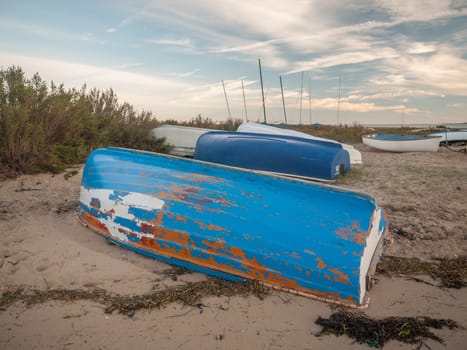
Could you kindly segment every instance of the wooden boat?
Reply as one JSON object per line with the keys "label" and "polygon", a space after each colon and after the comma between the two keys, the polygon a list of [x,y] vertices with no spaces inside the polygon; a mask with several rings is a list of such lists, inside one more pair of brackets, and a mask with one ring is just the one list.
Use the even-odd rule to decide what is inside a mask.
{"label": "wooden boat", "polygon": [[439,136],[409,135],[399,135],[376,133],[374,134],[361,136],[363,143],[373,148],[385,151],[396,152],[434,152],[438,150],[441,137]]}
{"label": "wooden boat", "polygon": [[83,173],[79,207],[76,214],[79,221],[107,239],[127,249],[167,262],[215,276],[236,281],[249,279],[257,280],[266,285],[325,301],[360,307],[367,305],[367,288],[382,250],[387,225],[381,208],[377,206],[375,200],[366,194],[301,180],[265,174],[177,157],[124,149],[109,148],[92,151],[86,162]]}
{"label": "wooden boat", "polygon": [[162,125],[152,130],[152,135],[157,138],[165,138],[167,143],[173,147],[169,152],[170,154],[178,156],[188,157],[192,157],[194,153],[197,140],[203,134],[210,131],[213,131],[213,129],[191,127],[172,125]]}
{"label": "wooden boat", "polygon": [[440,142],[442,144],[466,144],[467,142],[467,130],[449,130],[451,131],[434,132],[427,135],[430,136],[436,136],[441,137]]}
{"label": "wooden boat", "polygon": [[362,164],[362,157],[361,153],[351,145],[340,143],[334,140],[318,137],[308,134],[294,130],[286,129],[275,127],[268,125],[251,122],[244,122],[238,127],[237,132],[245,132],[266,134],[285,135],[299,137],[309,139],[318,140],[340,144],[341,144],[345,151],[349,153],[350,160],[350,164]]}
{"label": "wooden boat", "polygon": [[339,144],[290,136],[218,131],[205,133],[198,140],[194,156],[195,159],[210,162],[232,166],[312,179],[323,181],[333,181],[338,176],[350,170],[349,156]]}

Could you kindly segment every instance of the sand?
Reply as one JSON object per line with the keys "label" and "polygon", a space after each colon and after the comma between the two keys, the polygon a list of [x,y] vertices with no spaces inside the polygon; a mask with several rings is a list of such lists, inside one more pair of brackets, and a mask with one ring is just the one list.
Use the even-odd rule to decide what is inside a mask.
{"label": "sand", "polygon": [[[0,349],[210,349],[368,349],[367,345],[357,344],[345,336],[314,336],[321,328],[314,322],[319,316],[328,317],[334,311],[330,305],[281,292],[274,291],[262,300],[252,296],[206,297],[198,308],[173,303],[160,309],[138,310],[132,318],[117,313],[105,314],[103,305],[90,301],[50,301],[32,306],[19,302],[0,310]],[[200,273],[183,273],[175,282],[167,272],[171,266],[136,254],[111,244],[76,222],[73,214],[79,199],[80,172],[72,176],[43,174],[0,181],[0,293],[20,286],[26,289],[83,288],[102,288],[110,292],[128,295],[139,294],[207,278]],[[388,213],[391,235],[385,255],[411,257],[427,260],[438,258],[452,258],[466,254],[467,199],[467,155],[442,149],[435,153],[392,154],[374,151],[362,145],[356,145],[363,153],[364,166],[353,168],[351,174],[336,184],[370,193]],[[378,274],[376,284],[370,292],[370,307],[365,311],[370,317],[405,316],[427,316],[435,318],[450,318],[467,328],[467,294],[465,289],[447,289],[409,279],[403,276],[389,278]],[[429,340],[425,343],[432,349],[465,349],[467,330],[435,330],[445,341],[445,345]],[[412,349],[416,346],[390,341],[384,349]],[[420,276],[423,280],[437,284],[427,276]]]}

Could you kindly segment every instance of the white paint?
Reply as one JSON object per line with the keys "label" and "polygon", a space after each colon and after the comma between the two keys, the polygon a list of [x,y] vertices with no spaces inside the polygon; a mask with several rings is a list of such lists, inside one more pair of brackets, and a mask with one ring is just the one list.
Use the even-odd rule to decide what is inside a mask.
{"label": "white paint", "polygon": [[183,156],[193,156],[198,138],[205,133],[211,131],[219,131],[217,130],[203,128],[189,127],[170,125],[163,125],[152,130],[152,135],[157,138],[165,138],[167,143],[174,146],[170,153],[174,155]]}
{"label": "white paint", "polygon": [[360,262],[360,274],[359,278],[360,290],[360,304],[363,304],[366,291],[366,276],[370,267],[371,262],[374,255],[380,239],[383,239],[383,232],[379,232],[380,223],[382,219],[381,215],[382,213],[381,207],[374,211],[372,226],[367,238],[365,242],[366,245],[364,249],[363,255]]}
{"label": "white paint", "polygon": [[409,139],[393,140],[381,139],[377,138],[376,134],[362,136],[363,143],[373,148],[385,151],[394,152],[437,152],[441,138],[440,136],[427,137],[418,139]]}
{"label": "white paint", "polygon": [[[105,225],[111,235],[120,241],[127,242],[128,240],[127,236],[123,233],[119,231],[120,225],[116,224],[113,219],[115,217],[119,217],[135,221],[137,225],[141,225],[141,221],[128,211],[131,208],[137,208],[145,210],[158,210],[162,209],[164,205],[164,201],[159,198],[139,193],[133,193],[121,194],[113,190],[103,189],[89,189],[81,185],[80,202],[90,207],[93,198],[98,199],[100,203],[100,211],[109,215],[100,219],[100,222]],[[110,199],[112,196],[118,197],[115,199]],[[148,236],[144,234],[140,234],[140,236]]]}

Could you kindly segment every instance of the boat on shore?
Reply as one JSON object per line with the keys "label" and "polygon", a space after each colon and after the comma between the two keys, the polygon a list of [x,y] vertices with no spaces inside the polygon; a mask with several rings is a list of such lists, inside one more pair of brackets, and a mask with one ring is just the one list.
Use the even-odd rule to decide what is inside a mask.
{"label": "boat on shore", "polygon": [[467,144],[467,129],[463,130],[451,130],[447,131],[435,132],[428,134],[428,136],[437,136],[441,137],[440,142],[442,144]]}
{"label": "boat on shore", "polygon": [[376,134],[364,135],[361,137],[364,144],[376,149],[392,152],[437,152],[441,138],[440,136],[412,135],[396,135],[392,134],[374,133]]}
{"label": "boat on shore", "polygon": [[349,155],[340,144],[318,140],[299,138],[294,136],[218,131],[206,133],[199,137],[193,159],[231,166],[305,178],[313,180],[326,181],[335,181],[338,176],[350,171]]}
{"label": "boat on shore", "polygon": [[205,133],[214,130],[212,129],[202,128],[172,125],[162,125],[152,130],[152,135],[157,138],[165,138],[167,145],[168,143],[172,147],[168,154],[185,157],[193,157],[193,156],[198,138]]}
{"label": "boat on shore", "polygon": [[352,146],[344,143],[340,143],[334,140],[318,137],[298,131],[271,126],[269,125],[251,122],[243,122],[237,129],[238,132],[259,133],[264,134],[283,135],[299,137],[307,139],[319,140],[338,144],[342,145],[343,149],[349,153],[350,163],[353,164],[362,164],[362,156],[360,152]]}
{"label": "boat on shore", "polygon": [[234,281],[255,280],[268,286],[324,301],[356,307],[364,307],[368,304],[367,291],[383,246],[387,225],[383,212],[372,197],[362,193],[311,182],[261,173],[183,158],[126,149],[109,148],[95,150],[89,156],[84,167],[77,219],[83,224],[119,246],[162,261]]}

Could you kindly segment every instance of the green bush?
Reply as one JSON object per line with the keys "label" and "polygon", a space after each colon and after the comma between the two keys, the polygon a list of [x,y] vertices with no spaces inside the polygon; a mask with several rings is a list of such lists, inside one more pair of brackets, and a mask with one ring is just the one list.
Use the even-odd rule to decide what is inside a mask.
{"label": "green bush", "polygon": [[151,136],[150,130],[160,124],[149,112],[136,113],[132,106],[126,103],[120,104],[112,89],[105,91],[94,89],[88,91],[85,85],[81,90],[65,89],[62,84],[58,86],[51,82],[50,87],[36,74],[28,80],[21,68],[13,66],[5,70],[0,69],[0,161],[1,171],[7,174],[32,173],[43,171],[59,172],[71,165],[84,161],[91,150],[99,147],[116,146],[163,152],[167,151],[168,147],[163,140],[158,140]]}

